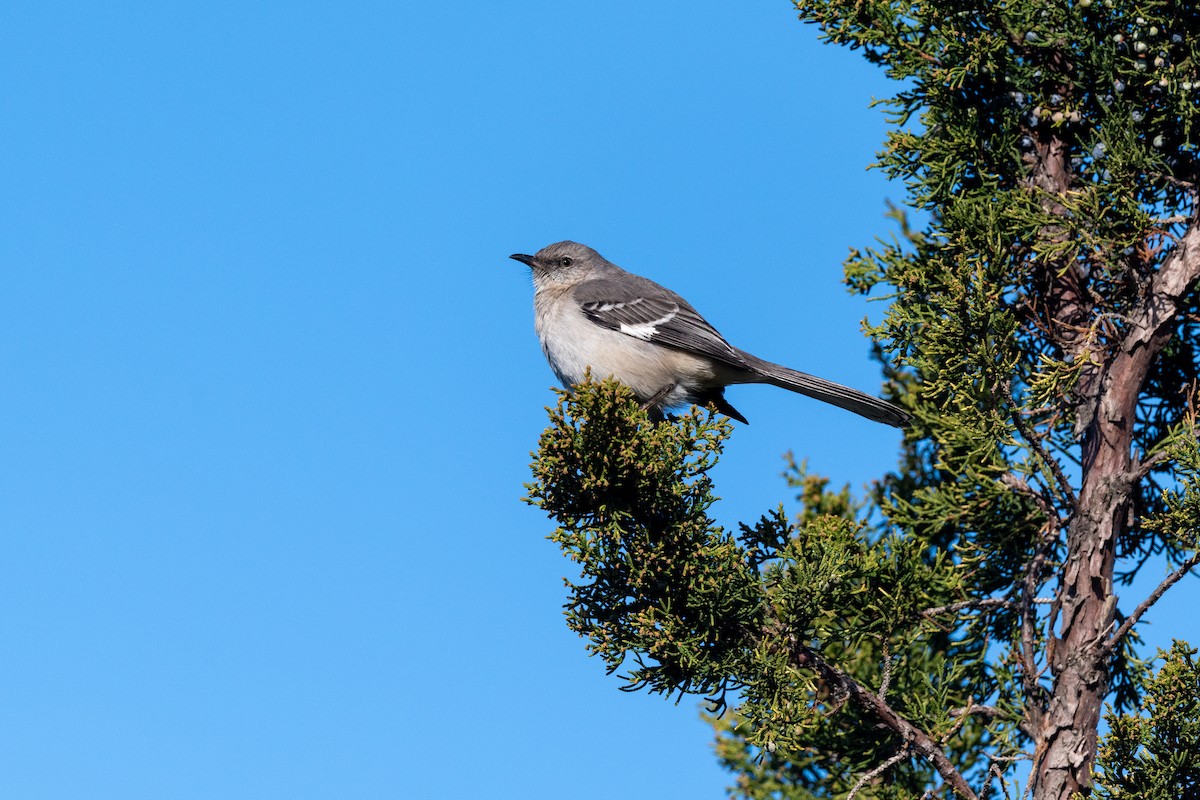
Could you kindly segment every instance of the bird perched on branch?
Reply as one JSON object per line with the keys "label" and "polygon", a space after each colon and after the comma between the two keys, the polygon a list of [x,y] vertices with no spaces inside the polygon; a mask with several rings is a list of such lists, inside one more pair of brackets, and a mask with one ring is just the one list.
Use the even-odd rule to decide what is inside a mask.
{"label": "bird perched on branch", "polygon": [[730,384],[769,383],[843,408],[875,421],[902,428],[909,415],[894,405],[863,392],[770,362],[734,347],[682,297],[652,281],[626,271],[604,259],[596,250],[576,242],[564,241],[547,246],[533,255],[515,254],[510,257],[531,267],[534,285],[535,329],[554,373],[568,387],[583,380],[589,367],[594,377],[612,376],[632,389],[644,406],[661,415],[665,409],[691,404],[709,405],[744,424],[748,421],[724,398],[724,388]]}

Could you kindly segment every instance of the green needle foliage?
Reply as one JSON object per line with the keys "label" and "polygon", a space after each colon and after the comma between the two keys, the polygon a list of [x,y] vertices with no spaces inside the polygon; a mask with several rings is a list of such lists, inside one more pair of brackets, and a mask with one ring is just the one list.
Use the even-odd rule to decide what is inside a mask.
{"label": "green needle foliage", "polygon": [[[568,622],[630,687],[676,696],[691,693],[737,707],[717,720],[720,757],[738,777],[732,794],[747,798],[999,796],[1062,800],[1093,791],[1133,798],[1139,774],[1178,797],[1188,796],[1173,767],[1193,740],[1170,734],[1139,659],[1136,627],[1164,592],[1191,581],[1200,559],[1200,440],[1195,409],[1200,385],[1200,128],[1200,5],[1162,0],[929,0],[796,0],[796,8],[826,41],[856,49],[897,81],[896,95],[881,102],[894,123],[876,165],[906,187],[908,212],[893,209],[900,235],[851,252],[844,271],[852,292],[889,292],[889,312],[869,333],[877,344],[893,398],[913,414],[899,469],[860,501],[797,469],[792,476],[804,509],[794,522],[779,509],[732,533],[712,522],[710,470],[730,432],[723,420],[696,411],[671,424],[652,424],[628,392],[611,383],[581,385],[553,411],[535,463],[531,496],[559,525],[554,537],[581,568],[569,586]],[[1134,735],[1117,725],[1094,775],[1104,703],[1120,721],[1141,705],[1149,710]],[[1149,562],[1166,576],[1149,596],[1117,596]]]}
{"label": "green needle foliage", "polygon": [[1110,731],[1104,738],[1098,755],[1098,767],[1101,777],[1097,794],[1103,800],[1175,800],[1200,796],[1200,664],[1196,660],[1196,650],[1177,640],[1169,652],[1158,651],[1163,664],[1157,673],[1146,680],[1138,707],[1143,714],[1106,714]]}
{"label": "green needle foliage", "polygon": [[655,692],[701,693],[721,697],[726,686],[742,671],[745,632],[760,628],[754,571],[742,558],[736,539],[714,525],[706,514],[714,499],[708,474],[729,432],[729,423],[707,420],[694,412],[675,425],[651,425],[627,388],[611,381],[581,386],[574,397],[564,394],[541,441],[530,498],[551,514],[560,526],[552,537],[580,566],[583,580],[571,586],[573,595],[566,612],[570,627],[590,639],[589,649],[603,658],[612,672],[633,659],[628,688],[646,687]]}
{"label": "green needle foliage", "polygon": [[[984,665],[984,643],[952,641],[937,609],[967,597],[964,580],[970,573],[913,539],[878,535],[856,517],[848,492],[825,492],[825,482],[793,466],[805,507],[798,524],[790,523],[780,508],[733,534],[717,525],[707,513],[715,500],[709,474],[730,432],[729,421],[695,409],[673,423],[653,423],[626,388],[612,381],[582,384],[562,396],[540,441],[529,497],[559,525],[552,537],[579,566],[579,579],[568,581],[567,621],[611,671],[623,670],[625,687],[672,695],[702,694],[718,712],[732,692],[742,702],[737,712],[747,744],[764,753],[813,753],[804,766],[815,771],[834,752],[849,766],[868,768],[881,752],[893,753],[906,746],[902,738],[882,724],[863,725],[861,710],[849,701],[855,691],[893,692],[895,707],[934,734],[971,742],[992,735],[971,718],[952,711],[974,701]],[[928,781],[928,770],[915,762],[906,783],[916,792]],[[825,660],[852,663],[849,675],[825,673]]]}

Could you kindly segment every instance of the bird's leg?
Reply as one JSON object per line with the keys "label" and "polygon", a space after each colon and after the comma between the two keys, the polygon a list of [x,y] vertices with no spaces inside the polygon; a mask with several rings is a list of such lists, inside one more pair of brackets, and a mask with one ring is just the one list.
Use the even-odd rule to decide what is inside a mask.
{"label": "bird's leg", "polygon": [[673,382],[666,385],[656,392],[649,398],[641,404],[641,409],[655,411],[662,415],[662,410],[658,408],[662,402],[677,386],[677,382]]}

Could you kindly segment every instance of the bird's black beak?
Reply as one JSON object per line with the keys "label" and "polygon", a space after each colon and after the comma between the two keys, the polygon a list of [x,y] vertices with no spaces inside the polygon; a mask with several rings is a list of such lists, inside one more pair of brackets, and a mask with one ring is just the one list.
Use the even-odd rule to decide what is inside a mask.
{"label": "bird's black beak", "polygon": [[526,264],[527,266],[534,267],[536,263],[536,259],[534,256],[523,254],[514,254],[510,256],[510,258]]}

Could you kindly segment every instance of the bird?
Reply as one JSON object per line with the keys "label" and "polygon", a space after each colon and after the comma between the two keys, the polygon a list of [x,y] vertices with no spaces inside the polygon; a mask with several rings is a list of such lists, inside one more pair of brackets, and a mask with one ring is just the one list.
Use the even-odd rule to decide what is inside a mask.
{"label": "bird", "polygon": [[668,410],[692,404],[711,407],[747,425],[749,421],[724,398],[725,387],[734,384],[768,383],[837,406],[876,422],[904,428],[910,416],[897,406],[863,392],[762,359],[733,346],[683,297],[651,280],[619,268],[590,247],[570,240],[548,245],[532,255],[517,253],[509,257],[530,267],[534,286],[535,330],[553,372],[567,389],[584,380],[589,371],[594,378],[611,377],[628,386],[649,411],[661,420]]}

